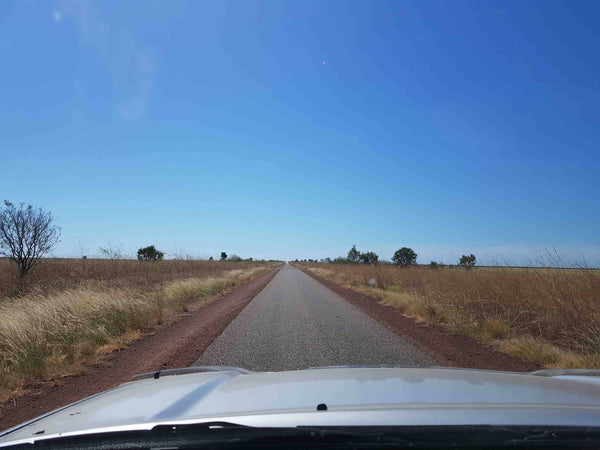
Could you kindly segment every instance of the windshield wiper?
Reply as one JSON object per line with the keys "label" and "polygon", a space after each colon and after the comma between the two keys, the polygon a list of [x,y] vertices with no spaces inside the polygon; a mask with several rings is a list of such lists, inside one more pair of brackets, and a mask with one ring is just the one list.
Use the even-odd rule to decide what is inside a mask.
{"label": "windshield wiper", "polygon": [[521,446],[525,445],[546,446],[551,446],[555,445],[566,446],[572,445],[583,446],[587,445],[597,448],[600,440],[600,430],[597,428],[571,427],[537,427],[537,429],[530,429],[528,433],[521,433],[521,436],[512,438],[505,441],[506,445],[514,445]]}
{"label": "windshield wiper", "polygon": [[153,430],[95,434],[39,440],[34,444],[24,444],[10,448],[30,449],[34,448],[104,450],[108,448],[129,449],[149,449],[232,448],[257,448],[285,446],[302,448],[309,447],[345,448],[357,445],[363,448],[411,447],[411,443],[380,433],[339,431],[308,428],[259,428],[240,426],[233,424],[216,423],[190,428],[182,426],[155,427]]}
{"label": "windshield wiper", "polygon": [[[398,447],[412,446],[414,443],[368,427],[307,427],[283,428],[256,428],[224,422],[212,422],[199,425],[171,427],[171,431],[178,429],[179,434],[204,428],[210,430],[211,445],[249,445],[256,446],[284,444],[289,445],[309,446],[314,445],[350,445],[354,444]],[[159,431],[160,426],[153,429]]]}
{"label": "windshield wiper", "polygon": [[[491,426],[304,426],[292,428],[267,428],[251,427],[228,422],[210,422],[190,425],[159,425],[150,430],[140,430],[65,437],[37,441],[33,447],[60,449],[72,448],[102,450],[108,448],[131,449],[162,448],[184,449],[191,448],[253,448],[274,447],[377,448],[436,448],[461,447],[478,448],[503,447],[535,447],[570,446],[598,448],[600,441],[600,428],[577,427]],[[15,448],[32,448],[30,443]]]}

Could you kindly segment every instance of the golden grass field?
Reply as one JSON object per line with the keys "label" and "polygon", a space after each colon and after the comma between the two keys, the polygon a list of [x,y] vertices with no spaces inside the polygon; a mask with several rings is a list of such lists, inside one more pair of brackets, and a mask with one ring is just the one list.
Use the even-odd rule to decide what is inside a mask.
{"label": "golden grass field", "polygon": [[90,362],[140,336],[141,331],[159,324],[171,315],[186,310],[186,302],[191,299],[207,298],[264,273],[279,263],[174,260],[153,262],[142,262],[131,260],[102,260],[48,259],[32,272],[24,285],[18,282],[15,267],[5,258],[0,263],[0,396],[0,400],[16,395],[29,383],[56,376],[80,371],[83,364]]}
{"label": "golden grass field", "polygon": [[405,314],[427,323],[441,325],[453,332],[464,333],[491,344],[501,351],[533,361],[549,368],[581,367],[600,368],[600,270],[588,269],[521,268],[501,267],[477,267],[472,270],[454,266],[434,269],[426,266],[400,267],[387,264],[363,265],[316,263],[296,264],[336,283],[377,298],[383,303],[403,310]]}

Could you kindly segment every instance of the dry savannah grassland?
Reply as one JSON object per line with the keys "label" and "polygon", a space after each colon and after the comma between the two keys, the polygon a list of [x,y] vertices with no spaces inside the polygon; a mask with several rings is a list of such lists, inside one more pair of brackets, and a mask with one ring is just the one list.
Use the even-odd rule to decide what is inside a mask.
{"label": "dry savannah grassland", "polygon": [[441,325],[451,332],[467,334],[492,345],[503,352],[530,360],[548,368],[600,368],[600,270],[584,269],[522,268],[498,267],[476,267],[471,270],[458,267],[431,268],[427,266],[400,267],[388,264],[372,265],[318,263],[296,263],[300,267],[309,270],[335,283],[378,299],[382,303],[402,310],[405,314],[425,323]]}
{"label": "dry savannah grassland", "polygon": [[15,266],[6,259],[0,259],[0,401],[20,394],[33,382],[81,371],[85,363],[97,361],[105,354],[139,337],[142,331],[161,323],[177,313],[185,311],[189,300],[201,298],[207,301],[236,285],[267,272],[280,263],[180,260],[145,262],[133,260],[48,259],[28,275],[25,285],[19,283]]}

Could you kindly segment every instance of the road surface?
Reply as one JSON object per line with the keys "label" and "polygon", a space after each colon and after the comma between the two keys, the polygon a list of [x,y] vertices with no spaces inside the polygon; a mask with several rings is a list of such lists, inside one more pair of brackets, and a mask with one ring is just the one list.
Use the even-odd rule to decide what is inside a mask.
{"label": "road surface", "polygon": [[410,367],[437,365],[436,361],[419,351],[412,345],[298,269],[286,264],[272,281],[251,302],[207,349],[196,364],[236,366],[258,371],[272,371],[302,369],[314,366],[395,364]]}

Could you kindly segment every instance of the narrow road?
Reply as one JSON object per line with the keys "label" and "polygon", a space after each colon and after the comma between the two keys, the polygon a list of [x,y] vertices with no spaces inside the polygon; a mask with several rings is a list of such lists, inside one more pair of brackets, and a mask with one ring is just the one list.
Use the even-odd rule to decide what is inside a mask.
{"label": "narrow road", "polygon": [[361,365],[394,364],[410,367],[437,365],[436,361],[421,352],[397,335],[301,271],[289,265],[285,265],[271,282],[251,302],[210,346],[198,360],[196,365],[222,365],[243,367],[251,370],[268,371],[303,369],[309,367],[335,365]]}

